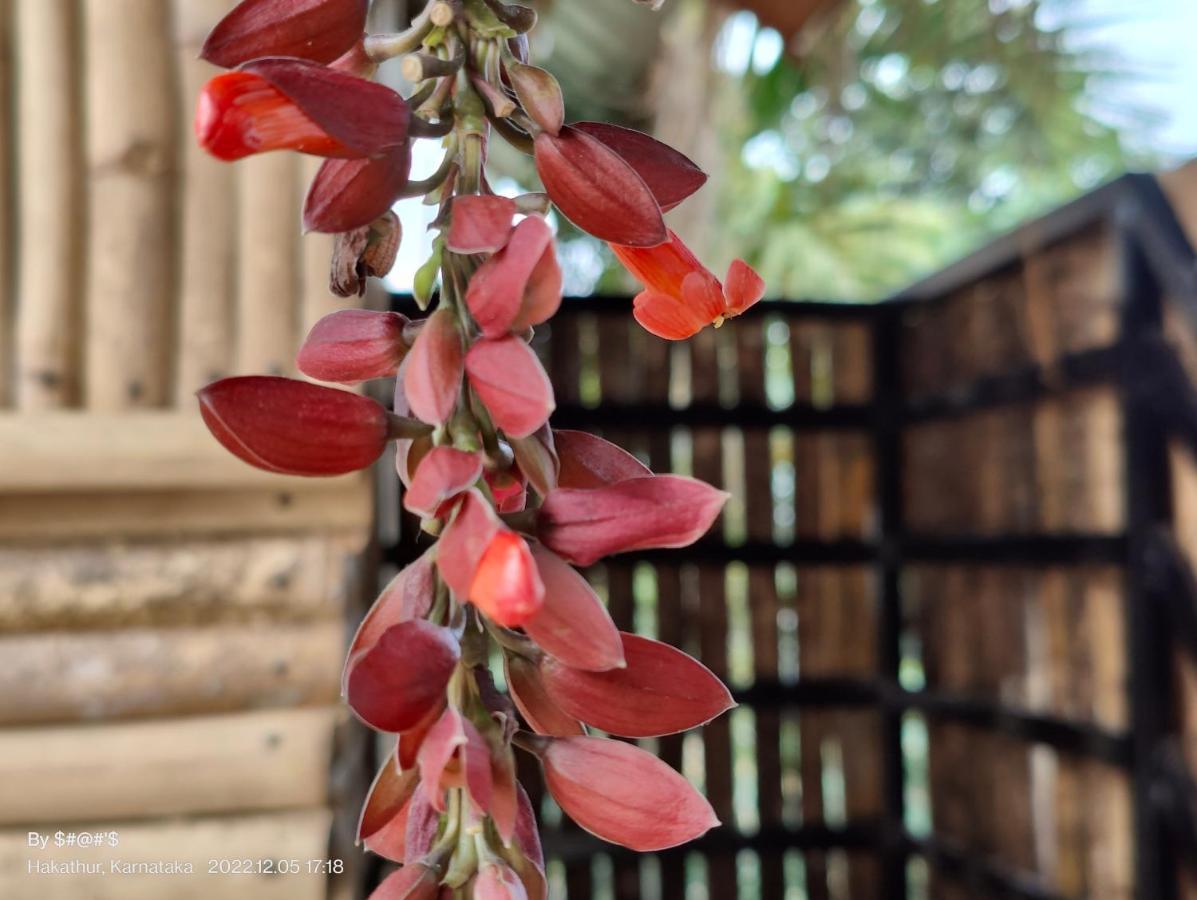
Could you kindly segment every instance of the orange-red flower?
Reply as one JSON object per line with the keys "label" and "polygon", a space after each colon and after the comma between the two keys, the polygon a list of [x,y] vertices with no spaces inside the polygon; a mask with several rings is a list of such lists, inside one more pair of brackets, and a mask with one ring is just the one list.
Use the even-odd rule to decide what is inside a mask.
{"label": "orange-red flower", "polygon": [[754,270],[741,260],[732,262],[724,285],[701,263],[675,233],[670,230],[668,242],[650,248],[610,245],[616,256],[646,288],[634,300],[634,316],[651,333],[668,340],[682,340],[690,337],[709,325],[720,326],[725,319],[738,316],[761,299],[765,289],[764,282]]}

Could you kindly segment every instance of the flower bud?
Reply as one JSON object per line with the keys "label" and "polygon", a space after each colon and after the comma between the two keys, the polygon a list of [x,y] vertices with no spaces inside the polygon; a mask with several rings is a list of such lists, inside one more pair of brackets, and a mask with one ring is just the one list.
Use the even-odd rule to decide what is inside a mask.
{"label": "flower bud", "polygon": [[547,739],[541,755],[547,787],[564,812],[580,826],[601,839],[641,852],[659,851],[691,841],[719,824],[710,804],[683,777],[653,755],[630,744],[590,737]]}
{"label": "flower bud", "polygon": [[[410,148],[405,145],[391,149],[378,157],[366,159],[330,159],[323,164],[313,180],[305,200],[304,215],[305,230],[313,232],[337,234],[366,227],[391,213],[391,207],[400,197],[408,183],[410,174]],[[384,266],[388,273],[394,261],[388,263],[380,251],[379,258],[369,266]],[[401,237],[401,232],[393,231],[394,237]]]}
{"label": "flower bud", "polygon": [[630,246],[653,247],[667,240],[668,235],[659,205],[652,192],[635,170],[616,153],[601,142],[582,131],[566,125],[556,136],[545,131],[535,139],[535,162],[544,186],[559,210],[579,228],[603,240]]}
{"label": "flower bud", "polygon": [[540,510],[538,534],[546,546],[577,565],[588,566],[607,555],[639,549],[683,547],[693,543],[711,527],[728,498],[727,494],[695,479],[666,475],[636,478],[592,490],[561,489],[548,495]]}
{"label": "flower bud", "polygon": [[552,430],[545,426],[529,437],[511,440],[516,463],[526,479],[542,498],[557,488],[560,463],[554,445],[554,438]]}
{"label": "flower bud", "polygon": [[324,381],[352,384],[371,379],[392,376],[396,373],[407,349],[403,339],[403,332],[408,319],[397,313],[349,309],[335,312],[324,317],[313,327],[300,350],[297,360],[299,370],[310,377]]}
{"label": "flower bud", "polygon": [[588,671],[570,667],[567,662],[547,657],[541,663],[541,677],[547,693],[562,710],[586,723],[610,734],[626,737],[656,737],[682,732],[705,724],[735,706],[728,689],[706,667],[683,652],[666,644],[634,635],[622,634],[622,648],[626,666],[602,671]]}
{"label": "flower bud", "polygon": [[671,147],[639,131],[606,123],[580,122],[571,126],[594,138],[616,153],[639,175],[655,197],[663,212],[668,212],[701,188],[708,179],[707,175],[691,160]]}
{"label": "flower bud", "polygon": [[416,725],[443,700],[444,691],[460,656],[460,646],[451,631],[422,620],[402,622],[388,629],[373,647],[351,660],[347,688],[347,700],[352,710],[367,724],[380,731],[401,732]]}
{"label": "flower bud", "polygon": [[296,57],[319,63],[331,63],[350,50],[361,37],[365,27],[369,4],[368,0],[244,0],[221,20],[208,36],[201,54],[206,61],[225,68],[233,68],[248,61],[264,57]]}
{"label": "flower bud", "polygon": [[489,412],[495,424],[511,438],[521,438],[532,434],[545,424],[555,407],[552,386],[540,362],[530,347],[520,338],[508,336],[497,340],[481,340],[472,346],[465,359],[465,369],[472,387]]}
{"label": "flower bud", "polygon": [[233,454],[255,467],[283,474],[306,476],[334,476],[368,468],[381,454],[388,440],[389,413],[372,398],[282,377],[252,376],[224,379],[201,390],[198,395],[202,417],[212,434]]}
{"label": "flower bud", "polygon": [[[498,339],[513,331],[521,331],[552,316],[561,302],[561,274],[556,262],[552,231],[543,219],[533,216],[525,219],[515,228],[506,246],[487,260],[470,280],[466,298],[471,312],[486,338]],[[525,305],[532,307],[524,314]]]}
{"label": "flower bud", "polygon": [[465,365],[461,339],[454,313],[448,309],[439,309],[430,316],[406,359],[404,383],[407,401],[413,413],[423,421],[435,424],[444,424],[450,418],[457,404]]}
{"label": "flower bud", "polygon": [[550,134],[558,135],[564,125],[565,111],[564,99],[557,79],[544,69],[514,61],[506,65],[506,73],[523,108],[542,129]]}
{"label": "flower bud", "polygon": [[520,627],[540,611],[544,601],[545,589],[527,543],[522,537],[508,530],[502,530],[494,535],[480,559],[469,589],[468,599],[491,620],[506,627]]}

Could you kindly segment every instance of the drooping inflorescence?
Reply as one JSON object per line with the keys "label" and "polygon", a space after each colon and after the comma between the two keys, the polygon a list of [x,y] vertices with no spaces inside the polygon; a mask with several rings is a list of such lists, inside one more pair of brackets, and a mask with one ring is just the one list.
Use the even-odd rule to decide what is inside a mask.
{"label": "drooping inflorescence", "polygon": [[[527,61],[533,10],[495,0],[431,0],[405,33],[366,35],[367,0],[245,0],[216,27],[204,49],[205,59],[231,70],[212,79],[200,96],[195,125],[199,143],[222,160],[282,149],[326,157],[305,203],[305,227],[337,235],[330,284],[342,296],[362,292],[367,278],[389,272],[401,239],[394,202],[419,195],[439,208],[433,254],[417,275],[415,294],[425,318],[353,309],[332,314],[316,325],[298,354],[299,369],[313,379],[344,384],[394,377],[393,409],[360,395],[286,378],[223,379],[200,392],[201,411],[211,431],[231,452],[254,466],[291,475],[330,476],[368,467],[392,444],[407,508],[436,540],[383,591],[352,641],[342,681],[347,702],[363,723],[397,738],[364,806],[358,836],[368,849],[404,865],[376,890],[376,899],[545,898],[544,863],[533,810],[515,777],[515,748],[536,755],[560,808],[593,834],[639,851],[659,850],[692,840],[718,823],[707,801],[681,776],[635,745],[590,735],[588,727],[627,739],[662,736],[702,725],[734,705],[726,688],[702,664],[668,645],[619,631],[579,569],[614,553],[689,545],[711,528],[727,495],[693,479],[652,473],[632,455],[593,435],[550,428],[554,390],[529,342],[531,333],[560,308],[563,280],[547,215],[551,207],[605,242],[646,288],[634,301],[637,320],[659,337],[679,340],[741,313],[759,299],[765,287],[749,267],[737,261],[721,284],[666,226],[662,215],[701,187],[707,178],[688,158],[645,134],[602,123],[565,124],[565,105],[555,78]],[[495,197],[484,169],[493,134],[532,154],[547,194]],[[411,140],[439,140],[444,162],[429,180],[410,180]],[[415,91],[407,98],[373,80],[379,63],[398,58]],[[490,666],[492,646],[502,651],[506,692],[498,690]]]}

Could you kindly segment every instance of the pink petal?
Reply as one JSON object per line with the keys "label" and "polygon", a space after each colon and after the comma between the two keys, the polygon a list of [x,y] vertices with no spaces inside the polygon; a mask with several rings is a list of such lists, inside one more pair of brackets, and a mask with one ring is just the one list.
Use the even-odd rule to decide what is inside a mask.
{"label": "pink petal", "polygon": [[512,235],[514,217],[517,211],[516,203],[508,197],[468,195],[456,198],[452,205],[452,220],[445,246],[452,252],[467,255],[473,254],[494,253],[506,246]]}
{"label": "pink petal", "polygon": [[406,854],[400,861],[408,865],[424,858],[433,848],[440,822],[441,816],[429,798],[428,792],[421,783],[412,796],[407,817],[407,829],[405,834]]}
{"label": "pink petal", "polygon": [[481,867],[474,883],[472,900],[528,900],[528,895],[520,878],[509,866],[491,863]]}
{"label": "pink petal", "polygon": [[610,442],[586,432],[571,430],[555,430],[553,434],[556,451],[560,461],[558,484],[561,488],[589,489],[596,488],[637,477],[652,476],[651,470],[630,453]]}
{"label": "pink petal", "polygon": [[536,216],[530,216],[519,223],[506,246],[487,260],[470,280],[467,296],[467,305],[486,338],[501,338],[509,332],[521,309],[529,280],[552,241],[552,232],[544,220]]}
{"label": "pink petal", "polygon": [[439,309],[430,316],[410,352],[406,361],[404,385],[407,399],[413,413],[422,421],[439,425],[449,420],[456,406],[461,389],[465,362],[462,345],[462,340],[454,313],[447,309]]}
{"label": "pink petal", "polygon": [[471,385],[489,412],[495,424],[510,437],[519,438],[531,435],[545,423],[555,408],[552,386],[536,355],[524,341],[514,336],[508,336],[499,340],[482,340],[475,344],[466,356],[465,367]]}
{"label": "pink petal", "polygon": [[468,452],[445,446],[438,446],[431,449],[420,461],[411,484],[404,496],[404,505],[409,511],[427,517],[435,517],[444,503],[475,484],[483,475],[483,460],[481,454]]}
{"label": "pink petal", "polygon": [[556,253],[554,245],[550,242],[529,277],[519,312],[511,326],[513,332],[519,334],[552,318],[560,308],[563,297],[563,274]]}
{"label": "pink petal", "polygon": [[749,266],[741,260],[735,260],[730,265],[724,287],[724,291],[729,315],[738,315],[758,302],[764,295],[766,288],[764,280]]}
{"label": "pink petal", "polygon": [[364,842],[367,849],[388,859],[401,862],[404,858],[408,807],[418,785],[418,777],[416,772],[399,772],[393,757],[388,756],[375,779],[362,810],[358,828],[358,840]]}
{"label": "pink petal", "polygon": [[587,831],[607,841],[642,852],[660,851],[693,840],[719,824],[710,804],[684,778],[654,756],[628,743],[589,737],[572,737],[551,740],[542,756],[547,787],[564,812]]}
{"label": "pink petal", "polygon": [[347,690],[348,705],[368,725],[382,731],[401,732],[418,724],[442,699],[445,688],[460,657],[460,647],[456,638],[449,630],[421,620],[402,622],[388,629],[374,646],[354,659],[350,668]]}
{"label": "pink petal", "polygon": [[434,870],[423,864],[417,862],[406,865],[389,875],[371,894],[368,900],[438,900],[441,894],[440,877]]}
{"label": "pink petal", "polygon": [[504,528],[491,506],[476,489],[466,492],[455,516],[446,528],[437,545],[437,562],[442,579],[461,600],[467,599],[480,561],[494,538]]}
{"label": "pink petal", "polygon": [[557,556],[538,544],[532,551],[544,586],[544,604],[537,614],[523,624],[524,630],[545,652],[568,666],[583,670],[604,671],[621,667],[624,663],[624,650],[620,635],[607,610],[585,578]]}
{"label": "pink petal", "polygon": [[209,430],[226,449],[250,465],[277,473],[305,476],[335,476],[367,468],[380,456],[388,440],[388,412],[377,402],[361,395],[281,377],[253,376],[223,379],[198,392],[201,414]]}

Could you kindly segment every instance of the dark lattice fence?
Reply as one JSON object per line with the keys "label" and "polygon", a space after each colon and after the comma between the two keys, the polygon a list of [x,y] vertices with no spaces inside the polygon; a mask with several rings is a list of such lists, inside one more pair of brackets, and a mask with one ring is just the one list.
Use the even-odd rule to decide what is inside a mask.
{"label": "dark lattice fence", "polygon": [[[703,786],[726,826],[688,848],[641,858],[594,841],[542,806],[555,893],[573,900],[984,898],[1197,898],[1183,868],[1197,860],[1190,773],[1197,762],[1197,592],[1190,569],[1197,545],[1197,277],[1192,254],[1153,180],[1129,177],[988,248],[970,260],[883,304],[767,303],[743,318],[682,345],[657,341],[634,325],[626,299],[573,300],[536,339],[557,389],[555,425],[599,431],[663,471],[689,473],[726,488],[735,497],[709,538],[690,550],[620,556],[589,572],[621,625],[695,652],[736,690],[741,708],[698,733],[653,742],[663,758]],[[406,538],[389,550],[393,563],[410,557]]]}

